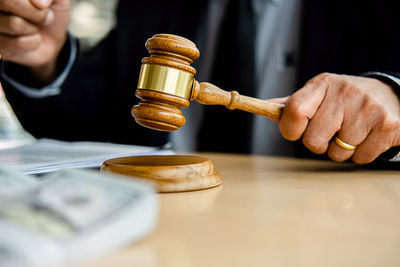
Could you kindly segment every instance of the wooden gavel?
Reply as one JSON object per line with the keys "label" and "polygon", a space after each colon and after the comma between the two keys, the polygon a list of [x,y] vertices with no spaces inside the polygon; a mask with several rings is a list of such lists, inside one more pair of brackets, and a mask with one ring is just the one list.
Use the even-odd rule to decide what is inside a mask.
{"label": "wooden gavel", "polygon": [[139,124],[152,129],[163,131],[173,131],[177,130],[184,125],[186,121],[180,109],[188,107],[191,100],[195,100],[201,104],[210,105],[223,105],[232,110],[237,109],[264,116],[278,122],[284,105],[270,101],[262,100],[241,95],[235,91],[227,92],[209,83],[203,82],[199,83],[193,78],[197,71],[190,65],[195,60],[199,58],[200,53],[195,44],[187,39],[176,35],[166,34],[156,34],[147,41],[145,45],[150,54],[150,57],[143,58],[136,95],[141,101],[138,105],[134,106],[131,111],[134,118]]}

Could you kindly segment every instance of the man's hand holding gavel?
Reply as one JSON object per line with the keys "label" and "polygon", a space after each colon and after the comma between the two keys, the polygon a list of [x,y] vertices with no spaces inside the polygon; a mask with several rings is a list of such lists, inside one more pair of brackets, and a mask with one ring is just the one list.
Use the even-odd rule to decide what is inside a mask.
{"label": "man's hand holding gavel", "polygon": [[4,60],[12,62],[28,67],[38,80],[45,82],[49,81],[54,78],[58,56],[66,40],[66,33],[69,20],[70,0],[0,0],[0,53]]}
{"label": "man's hand holding gavel", "polygon": [[280,129],[282,134],[286,139],[294,141],[301,138],[305,146],[311,151],[318,154],[327,153],[332,160],[341,162],[350,158],[356,163],[367,163],[371,162],[388,149],[394,146],[400,146],[400,104],[399,97],[390,86],[376,79],[354,76],[339,75],[326,73],[317,76],[312,79],[302,88],[289,97],[277,100],[277,102],[286,103],[280,121]]}

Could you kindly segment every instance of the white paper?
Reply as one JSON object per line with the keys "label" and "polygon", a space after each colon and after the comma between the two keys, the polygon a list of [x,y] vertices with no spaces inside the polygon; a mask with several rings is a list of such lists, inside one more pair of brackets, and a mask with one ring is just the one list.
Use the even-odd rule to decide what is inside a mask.
{"label": "white paper", "polygon": [[34,143],[10,149],[0,150],[0,164],[13,167],[22,173],[31,174],[43,173],[52,171],[67,167],[81,168],[88,167],[100,167],[103,162],[108,159],[118,157],[141,155],[160,155],[173,154],[172,150],[168,149],[163,149],[152,147],[95,142],[67,142],[48,139],[39,139]]}
{"label": "white paper", "polygon": [[16,196],[16,195],[26,191],[26,190],[34,188],[38,183],[38,181],[32,177],[27,176],[19,173],[14,169],[3,166],[0,165],[0,196]]}

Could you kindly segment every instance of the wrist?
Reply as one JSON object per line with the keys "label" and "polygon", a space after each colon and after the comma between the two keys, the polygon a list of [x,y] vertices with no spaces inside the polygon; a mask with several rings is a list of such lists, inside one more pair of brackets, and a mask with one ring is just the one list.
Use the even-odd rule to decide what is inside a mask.
{"label": "wrist", "polygon": [[372,72],[367,72],[362,74],[361,76],[365,77],[372,78],[379,80],[384,83],[390,86],[399,97],[400,97],[400,81],[399,77],[395,76],[394,74],[390,73],[383,72],[371,71]]}
{"label": "wrist", "polygon": [[41,87],[46,85],[50,83],[56,79],[60,72],[63,68],[68,57],[70,49],[70,44],[67,34],[61,39],[58,46],[55,50],[55,56],[51,58],[48,62],[35,66],[30,66],[27,70],[32,82],[34,82],[36,87]]}
{"label": "wrist", "polygon": [[0,62],[0,77],[9,88],[13,88],[29,98],[44,98],[60,94],[62,86],[68,76],[76,61],[79,49],[79,43],[72,35],[68,34],[67,42],[61,52],[57,64],[57,69],[59,69],[57,77],[49,83],[42,86],[37,86],[37,81],[33,80],[30,68],[17,64],[9,62]]}
{"label": "wrist", "polygon": [[[78,42],[69,32],[66,37],[66,41],[63,46],[58,56],[51,62],[33,67],[29,67],[8,61],[1,62],[0,69],[0,77],[25,94],[32,97],[42,97],[42,93],[39,93],[42,89],[46,91],[50,88],[59,88],[68,75],[70,70],[75,62],[79,48]],[[58,92],[59,89],[55,90]]]}
{"label": "wrist", "polygon": [[[370,71],[372,72],[367,72],[362,74],[362,76],[376,79],[390,86],[393,90],[393,91],[398,97],[400,100],[400,79],[398,74],[392,73],[380,72],[374,71]],[[400,147],[396,146],[390,148],[385,152],[380,155],[377,160],[379,162],[400,162]]]}
{"label": "wrist", "polygon": [[57,76],[57,59],[52,59],[51,62],[38,66],[29,68],[28,71],[29,76],[31,77],[35,87],[41,87],[44,85],[51,83]]}

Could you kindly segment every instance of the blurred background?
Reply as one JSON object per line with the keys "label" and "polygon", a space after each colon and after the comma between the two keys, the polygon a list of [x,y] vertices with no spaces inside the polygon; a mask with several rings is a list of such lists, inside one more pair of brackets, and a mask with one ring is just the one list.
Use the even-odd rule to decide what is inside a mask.
{"label": "blurred background", "polygon": [[[72,0],[72,6],[69,30],[72,33],[80,39],[81,49],[85,50],[95,45],[112,29],[115,24],[115,19],[114,12],[118,0]],[[33,140],[35,139],[22,128],[6,100],[2,90],[0,90],[0,149],[10,148],[35,141]]]}
{"label": "blurred background", "polygon": [[80,39],[81,46],[84,50],[95,45],[99,41],[112,29],[115,24],[115,18],[114,13],[118,0],[72,0],[72,10],[69,30]]}

